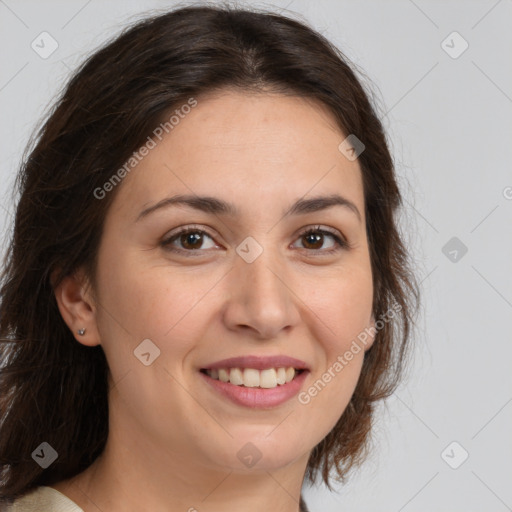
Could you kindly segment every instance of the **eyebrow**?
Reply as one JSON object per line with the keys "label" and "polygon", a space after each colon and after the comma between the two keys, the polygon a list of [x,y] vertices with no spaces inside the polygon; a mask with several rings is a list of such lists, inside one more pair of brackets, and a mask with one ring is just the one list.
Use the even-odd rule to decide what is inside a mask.
{"label": "eyebrow", "polygon": [[[235,217],[240,216],[240,212],[237,207],[233,204],[217,198],[209,196],[185,195],[176,195],[161,200],[155,204],[142,210],[137,217],[136,223],[140,221],[155,211],[173,206],[186,206],[207,213],[231,216]],[[338,194],[333,194],[328,196],[320,196],[308,199],[301,198],[294,203],[287,211],[283,212],[283,217],[289,215],[301,215],[325,210],[336,206],[340,206],[354,213],[361,222],[361,215],[357,207],[354,203]]]}

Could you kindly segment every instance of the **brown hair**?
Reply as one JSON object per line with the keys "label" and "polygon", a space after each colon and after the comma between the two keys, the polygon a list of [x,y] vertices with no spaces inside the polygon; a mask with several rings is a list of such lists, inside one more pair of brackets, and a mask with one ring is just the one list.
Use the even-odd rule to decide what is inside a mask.
{"label": "brown hair", "polygon": [[[398,304],[399,313],[377,332],[374,344],[366,353],[360,378],[350,403],[333,429],[311,452],[306,475],[313,482],[319,472],[329,487],[329,473],[334,467],[341,480],[350,468],[364,459],[375,402],[391,394],[400,380],[419,294],[398,229],[396,215],[401,202],[393,164],[381,122],[347,58],[319,34],[301,22],[277,14],[226,7],[184,7],[137,22],[89,57],[72,77],[27,151],[15,183],[18,199],[14,228],[4,263],[1,285],[0,324],[0,500],[11,500],[38,485],[49,485],[78,474],[91,464],[104,449],[108,433],[108,365],[101,346],[86,347],[77,342],[59,313],[53,289],[63,278],[84,266],[93,284],[104,219],[119,186],[98,201],[93,191],[102,187],[144,141],[169,109],[187,103],[187,99],[225,87],[256,91],[270,90],[318,100],[329,108],[345,134],[355,134],[366,146],[358,158],[362,170],[368,237],[374,283],[373,312],[376,320]],[[60,455],[45,471],[30,456],[41,442],[48,442]],[[54,283],[51,278],[57,268],[58,274]]]}

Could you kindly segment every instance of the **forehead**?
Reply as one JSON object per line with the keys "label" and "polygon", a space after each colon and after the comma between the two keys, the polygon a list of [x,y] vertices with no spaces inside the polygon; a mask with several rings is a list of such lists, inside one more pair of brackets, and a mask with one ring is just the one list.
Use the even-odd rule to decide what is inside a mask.
{"label": "forehead", "polygon": [[320,103],[295,96],[265,93],[247,93],[228,90],[196,98],[198,104],[180,116],[179,120],[161,140],[153,137],[156,144],[124,179],[115,201],[119,209],[128,209],[135,205],[140,209],[168,195],[179,193],[218,196],[239,204],[240,210],[261,207],[263,201],[281,206],[308,194],[315,195],[339,192],[363,209],[364,201],[360,168],[357,161],[350,161],[339,151],[338,146],[346,137],[327,108]]}

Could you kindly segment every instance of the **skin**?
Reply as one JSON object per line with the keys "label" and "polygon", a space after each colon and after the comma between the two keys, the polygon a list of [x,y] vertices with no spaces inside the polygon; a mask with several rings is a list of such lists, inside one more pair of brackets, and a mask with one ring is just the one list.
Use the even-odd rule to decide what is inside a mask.
{"label": "skin", "polygon": [[[98,258],[97,288],[93,290],[82,272],[67,278],[55,291],[61,314],[79,342],[91,346],[102,344],[111,371],[110,430],[105,452],[78,477],[53,485],[88,512],[196,510],[200,512],[277,510],[296,512],[309,453],[331,430],[347,406],[358,379],[365,351],[361,350],[306,406],[295,397],[278,407],[256,410],[233,404],[210,389],[198,372],[200,368],[221,359],[243,355],[288,355],[305,361],[311,370],[301,390],[307,390],[348,348],[359,333],[372,324],[372,277],[365,225],[363,188],[359,163],[347,159],[337,148],[345,137],[328,110],[313,101],[274,93],[250,93],[225,90],[199,98],[196,106],[124,179],[107,216]],[[231,202],[241,211],[237,217],[207,213],[182,206],[161,209],[136,222],[139,212],[164,198],[177,194],[208,195]],[[337,206],[317,212],[283,217],[283,212],[298,199],[337,193],[356,204],[361,220],[349,208]],[[161,244],[171,233],[193,224],[209,232],[191,248],[185,236],[174,239],[173,246],[194,255],[172,253]],[[300,232],[315,225],[336,230],[351,246],[326,255],[337,244],[329,234],[316,243]],[[237,254],[236,247],[249,235],[261,245],[263,253],[249,264]],[[132,352],[147,337],[160,349],[160,356],[147,367]],[[263,454],[257,464],[247,469],[236,454],[249,441]],[[75,333],[85,326],[85,336]]]}

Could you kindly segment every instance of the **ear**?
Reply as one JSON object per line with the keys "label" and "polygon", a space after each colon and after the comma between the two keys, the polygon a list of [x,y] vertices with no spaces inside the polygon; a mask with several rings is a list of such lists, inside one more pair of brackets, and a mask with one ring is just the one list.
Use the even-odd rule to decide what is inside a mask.
{"label": "ear", "polygon": [[[70,329],[78,342],[87,346],[95,346],[100,344],[100,338],[96,321],[96,302],[92,293],[90,285],[82,268],[72,275],[66,276],[54,289],[56,301],[60,312],[63,319]],[[86,329],[82,336],[77,332],[81,329]],[[52,284],[53,284],[55,276],[55,272],[52,276]]]}
{"label": "ear", "polygon": [[375,340],[376,334],[376,325],[375,318],[373,312],[372,313],[371,318],[368,326],[365,332],[369,335],[368,336],[365,341],[365,346],[364,351],[366,352],[373,344]]}

